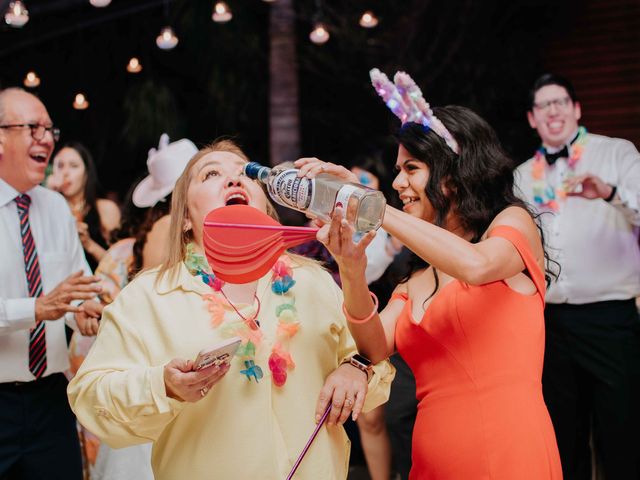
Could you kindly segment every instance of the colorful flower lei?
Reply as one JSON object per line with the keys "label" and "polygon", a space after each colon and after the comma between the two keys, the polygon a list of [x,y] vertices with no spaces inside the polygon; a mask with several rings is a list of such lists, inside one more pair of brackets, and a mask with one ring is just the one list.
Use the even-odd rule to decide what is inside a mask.
{"label": "colorful flower lei", "polygon": [[532,167],[533,189],[533,197],[535,202],[539,207],[556,212],[560,209],[559,201],[564,201],[567,196],[566,180],[575,175],[575,167],[584,152],[584,147],[587,141],[586,136],[587,132],[586,128],[581,126],[578,131],[576,139],[572,144],[568,146],[569,152],[569,157],[567,163],[569,168],[567,173],[558,186],[554,187],[546,182],[546,173],[547,163],[545,157],[545,149],[541,146],[535,153]]}
{"label": "colorful flower lei", "polygon": [[[276,316],[278,320],[276,335],[268,361],[268,366],[272,376],[272,382],[277,386],[283,386],[286,382],[289,371],[296,367],[289,351],[289,340],[296,335],[300,328],[295,305],[295,298],[290,291],[295,284],[290,258],[284,253],[272,268],[271,289],[273,293],[283,297],[283,302],[276,307]],[[221,327],[222,337],[227,338],[235,336],[242,338],[242,342],[235,356],[240,359],[243,369],[239,372],[246,376],[249,381],[253,378],[258,382],[263,376],[262,368],[256,363],[256,351],[261,347],[264,337],[261,329],[252,329],[244,319],[225,320],[225,306],[234,308],[224,297],[216,294],[204,294],[203,299],[211,316],[211,328]],[[193,244],[188,244],[185,264],[192,275],[200,277],[204,283],[210,286],[213,291],[222,293],[225,282],[215,277],[214,273],[208,273],[210,268],[204,256],[195,252]]]}

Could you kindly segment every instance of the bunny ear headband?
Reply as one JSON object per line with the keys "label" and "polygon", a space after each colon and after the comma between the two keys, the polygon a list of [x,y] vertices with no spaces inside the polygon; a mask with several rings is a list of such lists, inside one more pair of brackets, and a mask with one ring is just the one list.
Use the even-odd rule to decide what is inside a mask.
{"label": "bunny ear headband", "polygon": [[444,125],[433,113],[429,105],[424,99],[421,91],[412,78],[404,72],[396,72],[393,84],[387,76],[375,67],[370,72],[371,81],[379,96],[381,96],[388,108],[401,120],[402,124],[409,122],[419,123],[429,128],[444,140],[454,153],[459,154],[459,147],[456,141]]}

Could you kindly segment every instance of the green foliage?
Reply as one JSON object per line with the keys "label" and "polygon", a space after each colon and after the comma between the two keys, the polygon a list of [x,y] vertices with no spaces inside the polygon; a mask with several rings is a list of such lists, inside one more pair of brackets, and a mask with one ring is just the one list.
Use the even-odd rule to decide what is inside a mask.
{"label": "green foliage", "polygon": [[170,138],[178,139],[184,134],[182,126],[183,122],[174,96],[169,88],[158,80],[150,78],[143,82],[133,86],[126,92],[123,104],[124,120],[121,134],[124,142],[128,147],[133,148],[140,145],[156,146],[161,133],[168,133]]}

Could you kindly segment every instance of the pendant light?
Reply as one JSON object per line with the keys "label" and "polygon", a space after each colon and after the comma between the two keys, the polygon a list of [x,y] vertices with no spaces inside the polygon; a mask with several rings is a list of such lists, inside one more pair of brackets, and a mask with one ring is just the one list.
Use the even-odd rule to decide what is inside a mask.
{"label": "pendant light", "polygon": [[372,11],[365,11],[360,18],[359,23],[363,28],[373,28],[377,26],[379,22],[378,18],[375,15]]}
{"label": "pendant light", "polygon": [[231,20],[233,17],[230,7],[226,3],[222,1],[215,2],[215,4],[212,16],[213,21],[220,23],[225,23]]}
{"label": "pendant light", "polygon": [[86,98],[86,96],[82,93],[77,93],[74,100],[73,104],[73,108],[77,110],[84,110],[88,108],[89,104],[89,103]]}
{"label": "pendant light", "polygon": [[29,20],[29,14],[24,3],[20,0],[16,0],[10,2],[7,10],[4,16],[5,22],[10,26],[16,28],[20,28],[24,26]]}
{"label": "pendant light", "polygon": [[142,70],[142,66],[139,61],[137,57],[132,57],[129,61],[127,65],[126,70],[130,73],[138,73]]}
{"label": "pendant light", "polygon": [[316,44],[322,44],[326,43],[329,39],[330,35],[324,24],[320,23],[316,23],[314,27],[309,36],[311,41]]}
{"label": "pendant light", "polygon": [[34,88],[39,86],[41,82],[40,79],[36,73],[32,71],[29,71],[26,75],[23,81],[24,86],[28,88]]}
{"label": "pendant light", "polygon": [[160,33],[156,39],[156,43],[159,48],[163,50],[170,50],[174,48],[178,44],[179,40],[170,26],[167,26],[162,29]]}

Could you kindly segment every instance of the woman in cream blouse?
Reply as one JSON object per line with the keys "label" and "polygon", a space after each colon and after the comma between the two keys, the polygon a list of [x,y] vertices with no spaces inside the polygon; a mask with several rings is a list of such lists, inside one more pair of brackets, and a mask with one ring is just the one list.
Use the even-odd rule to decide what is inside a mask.
{"label": "woman in cream blouse", "polygon": [[[333,405],[326,428],[322,429],[296,473],[296,479],[346,479],[350,444],[341,425],[345,420],[386,401],[394,371],[386,360],[375,366],[372,378],[345,361],[357,352],[342,312],[342,293],[327,272],[310,260],[285,253],[265,277],[247,284],[223,284],[210,273],[203,257],[202,224],[208,211],[232,203],[244,203],[268,213],[273,209],[261,187],[241,174],[247,156],[232,141],[220,141],[200,151],[190,161],[174,189],[168,259],[161,267],[142,273],[128,285],[104,312],[96,342],[68,389],[70,403],[80,422],[113,448],[153,441],[152,465],[156,479],[285,479],[329,401]],[[201,349],[215,346],[231,336],[240,336],[243,340],[240,350],[228,365],[193,372],[193,360]]]}

